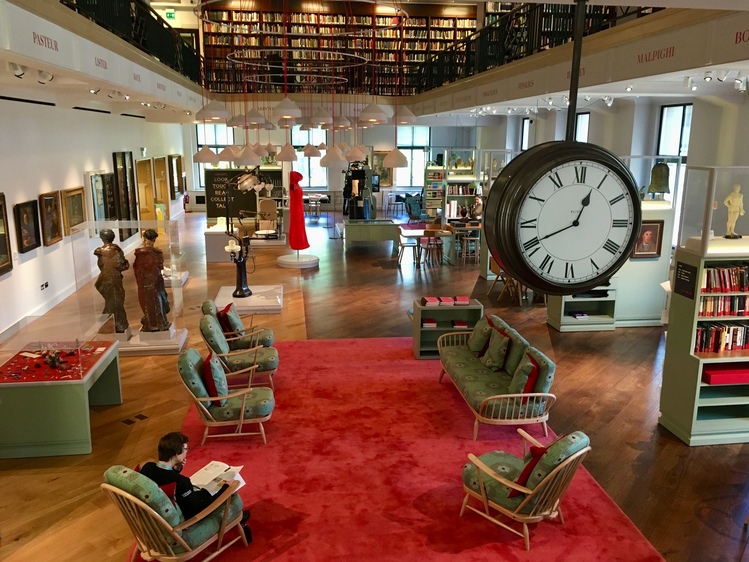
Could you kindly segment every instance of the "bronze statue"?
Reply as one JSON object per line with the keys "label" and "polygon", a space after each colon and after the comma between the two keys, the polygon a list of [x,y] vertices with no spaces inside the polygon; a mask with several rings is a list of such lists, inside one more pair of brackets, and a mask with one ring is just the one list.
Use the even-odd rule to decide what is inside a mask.
{"label": "bronze statue", "polygon": [[143,245],[135,250],[135,258],[133,266],[138,287],[138,299],[144,315],[141,319],[142,331],[147,332],[168,331],[171,325],[167,318],[170,307],[167,297],[162,271],[164,267],[163,251],[154,245],[158,234],[154,229],[147,229],[143,234]]}
{"label": "bronze statue", "polygon": [[101,229],[100,235],[103,245],[95,249],[94,253],[97,257],[100,273],[95,283],[95,287],[105,300],[103,314],[113,314],[116,332],[122,333],[126,332],[129,326],[124,306],[125,290],[124,292],[122,271],[129,269],[129,263],[120,247],[114,243],[115,235],[112,229]]}

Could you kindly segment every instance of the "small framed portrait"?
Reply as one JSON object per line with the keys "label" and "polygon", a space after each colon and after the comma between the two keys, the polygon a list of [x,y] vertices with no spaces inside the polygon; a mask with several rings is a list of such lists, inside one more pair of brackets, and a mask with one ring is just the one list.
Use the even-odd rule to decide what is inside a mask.
{"label": "small framed portrait", "polygon": [[373,160],[372,171],[380,176],[380,185],[383,187],[392,187],[392,169],[384,167],[384,160],[388,153],[385,151],[375,151],[373,154]]}
{"label": "small framed portrait", "polygon": [[635,259],[644,258],[655,258],[660,257],[663,238],[664,220],[653,220],[651,221],[643,220],[639,235],[634,249],[631,258]]}
{"label": "small framed portrait", "polygon": [[64,233],[69,236],[72,228],[86,221],[86,209],[84,187],[78,187],[62,191],[64,227]]}
{"label": "small framed portrait", "polygon": [[19,253],[25,253],[41,246],[40,224],[39,221],[38,204],[36,200],[26,202],[14,205],[14,215]]}
{"label": "small framed portrait", "polygon": [[10,242],[8,218],[5,197],[3,193],[0,193],[0,276],[12,270],[12,258],[10,248]]}
{"label": "small framed portrait", "polygon": [[60,193],[59,191],[52,192],[39,195],[39,203],[41,219],[42,233],[42,241],[45,246],[50,246],[62,240],[63,236]]}

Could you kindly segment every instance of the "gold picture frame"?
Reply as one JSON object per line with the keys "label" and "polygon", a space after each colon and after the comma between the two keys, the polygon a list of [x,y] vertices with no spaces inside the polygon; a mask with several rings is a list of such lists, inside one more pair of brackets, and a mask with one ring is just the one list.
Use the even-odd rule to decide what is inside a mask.
{"label": "gold picture frame", "polygon": [[55,191],[39,195],[39,207],[42,231],[42,241],[45,246],[50,246],[62,240],[63,236],[62,217],[61,213],[60,192]]}
{"label": "gold picture frame", "polygon": [[10,244],[10,238],[8,216],[6,202],[4,193],[0,193],[0,276],[12,270],[13,266],[11,249]]}
{"label": "gold picture frame", "polygon": [[62,190],[63,216],[64,232],[66,236],[69,236],[73,228],[87,220],[86,209],[85,190],[83,186],[79,187]]}

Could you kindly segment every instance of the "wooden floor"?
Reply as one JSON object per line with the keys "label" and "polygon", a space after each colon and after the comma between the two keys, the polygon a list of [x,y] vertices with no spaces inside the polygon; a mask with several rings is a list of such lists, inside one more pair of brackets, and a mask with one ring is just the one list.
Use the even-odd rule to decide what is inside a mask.
{"label": "wooden floor", "polygon": [[[749,447],[743,445],[688,447],[657,424],[664,337],[662,328],[619,329],[614,332],[560,334],[546,325],[544,305],[499,303],[485,295],[491,283],[477,275],[476,266],[415,268],[408,253],[399,268],[387,242],[352,243],[346,252],[323,217],[318,224],[309,223],[310,252],[320,258],[319,270],[283,270],[275,265],[276,256],[290,252],[282,248],[256,249],[257,269],[249,275],[250,285],[284,284],[284,312],[260,317],[263,323],[274,328],[278,340],[410,336],[410,326],[406,313],[413,300],[425,294],[469,294],[483,302],[487,311],[499,314],[558,364],[553,390],[558,397],[549,425],[559,434],[581,429],[590,436],[593,448],[584,465],[667,560],[703,562],[748,559],[743,521],[749,509],[746,498],[749,467]],[[189,401],[177,377],[175,355],[121,359],[124,405],[94,408],[91,414],[94,451],[91,455],[0,461],[0,559],[6,562],[47,561],[101,562],[124,559],[132,539],[122,519],[99,489],[103,471],[113,464],[131,465],[154,455],[158,437],[181,426]],[[204,351],[197,327],[202,300],[215,297],[220,286],[235,285],[233,264],[205,264],[203,238],[204,216],[187,213],[180,228],[181,249],[190,278],[183,291],[184,307],[180,323],[189,330],[188,345]],[[91,300],[92,289],[86,286],[52,312],[63,312]],[[129,296],[128,313],[131,324],[137,324],[140,317],[136,299]]]}

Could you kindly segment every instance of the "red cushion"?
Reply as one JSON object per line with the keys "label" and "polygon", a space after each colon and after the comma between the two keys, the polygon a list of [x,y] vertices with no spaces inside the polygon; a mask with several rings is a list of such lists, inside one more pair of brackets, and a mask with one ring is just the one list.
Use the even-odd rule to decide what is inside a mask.
{"label": "red cushion", "polygon": [[[540,460],[544,453],[548,450],[548,446],[544,447],[531,446],[530,449],[531,458],[525,466],[523,470],[515,482],[517,485],[526,486],[527,482],[535,467]],[[508,494],[508,498],[512,498],[522,494],[519,490],[511,489]]]}
{"label": "red cushion", "polygon": [[224,332],[231,332],[233,329],[227,315],[233,303],[229,303],[223,310],[217,312],[217,318]]}
{"label": "red cushion", "polygon": [[533,393],[539,374],[539,368],[537,363],[529,353],[528,358],[534,367],[532,369],[529,375],[522,393]]}
{"label": "red cushion", "polygon": [[[214,397],[219,396],[213,376],[211,365],[212,351],[204,361],[202,373],[202,380],[207,392],[209,396]],[[213,404],[217,406],[221,406],[220,401],[214,401]]]}

